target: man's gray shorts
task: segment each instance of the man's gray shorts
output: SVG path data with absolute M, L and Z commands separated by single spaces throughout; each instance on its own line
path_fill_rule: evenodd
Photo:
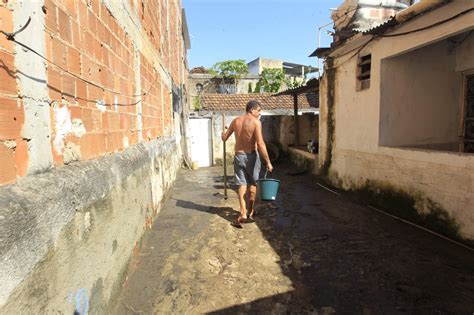
M 261 166 L 261 162 L 258 153 L 255 151 L 250 153 L 236 153 L 234 160 L 234 170 L 236 185 L 256 185 L 256 181 L 258 180 Z

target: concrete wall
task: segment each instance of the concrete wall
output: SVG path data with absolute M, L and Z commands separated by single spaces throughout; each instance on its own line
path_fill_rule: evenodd
M 380 145 L 389 146 L 416 146 L 428 148 L 440 147 L 457 151 L 458 136 L 460 125 L 461 106 L 460 108 L 462 73 L 454 71 L 456 64 L 456 59 L 452 49 L 452 44 L 446 41 L 442 41 L 393 58 L 389 58 L 381 62 L 380 111 Z M 420 91 L 429 91 L 429 93 L 420 93 Z
M 287 151 L 289 146 L 295 146 L 295 137 L 294 116 L 262 116 L 262 125 L 264 137 L 266 141 L 280 145 L 283 150 Z M 297 145 L 302 146 L 306 146 L 309 139 L 319 139 L 319 115 L 307 114 L 298 115 L 299 129 L 299 141 Z
M 265 142 L 276 144 L 284 151 L 288 151 L 288 147 L 294 145 L 294 116 L 269 115 L 261 116 L 262 130 Z M 318 116 L 311 114 L 304 114 L 299 116 L 300 128 L 300 141 L 299 145 L 306 145 L 309 139 L 318 139 Z M 212 114 L 213 138 L 213 150 L 214 164 L 221 165 L 223 157 L 223 144 L 221 139 L 222 127 L 222 114 L 218 113 Z M 235 139 L 233 134 L 227 142 L 226 146 L 227 158 L 227 163 L 232 164 L 234 153 Z M 225 116 L 226 126 L 229 126 L 233 119 L 240 115 L 236 113 L 232 113 Z
M 283 61 L 281 60 L 272 59 L 260 58 L 260 57 L 248 63 L 249 71 L 251 74 L 258 75 L 266 68 L 275 68 L 282 69 Z
M 472 44 L 470 39 L 450 51 L 444 39 L 468 33 L 473 27 L 474 13 L 470 12 L 437 27 L 403 36 L 374 39 L 360 51 L 361 55 L 372 53 L 371 85 L 369 89 L 356 91 L 356 59 L 349 50 L 365 43 L 369 36 L 357 36 L 326 60 L 326 67 L 321 85 L 320 96 L 321 105 L 319 163 L 322 173 L 336 185 L 345 189 L 365 189 L 369 183 L 376 184 L 372 191 L 376 193 L 386 189 L 410 197 L 414 202 L 414 208 L 421 217 L 443 215 L 446 222 L 454 219 L 459 234 L 466 239 L 474 240 L 474 158 L 473 154 L 452 153 L 432 150 L 384 147 L 379 144 L 379 134 L 381 143 L 387 141 L 386 135 L 395 143 L 398 134 L 402 135 L 402 121 L 391 134 L 386 134 L 386 124 L 398 117 L 403 118 L 419 143 L 424 131 L 418 124 L 435 132 L 433 126 L 440 123 L 441 134 L 434 134 L 438 137 L 452 138 L 457 123 L 454 118 L 460 105 L 458 94 L 462 88 L 459 79 L 461 69 L 465 70 L 472 65 Z M 471 7 L 466 1 L 454 1 L 410 21 L 397 28 L 393 33 L 404 32 L 421 28 L 454 15 Z M 425 107 L 420 111 L 407 108 L 408 104 Z M 400 74 L 401 81 L 387 82 L 386 78 L 394 78 Z M 430 61 L 419 58 L 419 53 L 425 53 Z M 406 116 L 408 109 L 418 120 Z M 408 75 L 414 76 L 407 82 Z M 448 77 L 433 78 L 440 75 Z M 391 83 L 392 89 L 386 89 Z M 386 108 L 380 106 L 392 104 Z M 399 69 L 403 67 L 415 69 Z
M 87 303 L 89 313 L 102 313 L 122 283 L 132 253 L 137 250 L 144 229 L 151 224 L 181 164 L 180 133 L 180 120 L 172 108 L 172 86 L 184 87 L 187 79 L 186 53 L 181 27 L 181 2 L 176 0 L 149 2 L 128 1 L 42 0 L 36 1 L 3 1 L 0 5 L 0 29 L 10 32 L 20 29 L 31 16 L 31 24 L 14 38 L 45 56 L 47 61 L 0 35 L 0 177 L 0 271 L 0 313 L 83 313 Z
M 0 192 L 0 203 L 5 206 L 0 210 L 0 215 L 3 219 L 0 228 L 1 247 L 0 278 L 2 285 L 0 293 L 0 312 L 6 314 L 38 314 L 83 312 L 86 308 L 91 313 L 104 313 L 125 279 L 132 253 L 137 252 L 141 236 L 150 226 L 161 207 L 161 203 L 175 178 L 180 162 L 179 148 L 174 139 L 170 138 L 137 145 L 120 153 L 94 160 L 78 163 L 37 175 L 28 176 L 17 184 L 4 187 Z

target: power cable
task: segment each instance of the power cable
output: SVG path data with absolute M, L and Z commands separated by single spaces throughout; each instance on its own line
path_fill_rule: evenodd
M 14 36 L 25 30 L 31 21 L 31 17 L 29 17 L 25 25 L 20 29 L 12 33 L 6 32 L 0 29 L 0 32 L 6 36 L 7 40 L 11 41 L 32 52 L 50 64 L 58 68 L 76 78 L 86 83 L 96 87 L 102 90 L 110 92 L 117 95 L 128 97 L 142 97 L 147 95 L 151 90 L 155 84 L 158 78 L 158 74 L 155 69 L 155 78 L 153 82 L 150 86 L 147 91 L 141 94 L 135 94 L 131 95 L 123 94 L 99 85 L 95 83 L 81 77 L 73 73 L 61 66 L 55 63 L 44 56 L 38 52 L 34 49 L 23 43 L 16 40 Z M 128 104 L 104 104 L 107 106 L 133 106 L 137 105 L 140 101 Z M 97 102 L 78 97 L 74 98 L 88 101 Z
M 372 35 L 374 36 L 361 46 L 348 51 L 341 54 L 341 55 L 337 56 L 337 58 L 341 57 L 357 49 L 357 51 L 346 60 L 339 64 L 331 68 L 335 68 L 341 65 L 350 60 L 355 56 L 371 42 L 375 39 L 381 37 L 394 37 L 401 36 L 421 31 L 435 27 L 455 19 L 474 10 L 474 8 L 470 8 L 442 21 L 439 21 L 433 24 L 417 29 L 401 33 L 393 34 L 385 34 L 387 35 L 379 34 L 374 34 Z
M 451 17 L 441 21 L 439 21 L 433 24 L 413 30 L 395 34 L 375 35 L 378 37 L 394 37 L 401 36 L 414 33 L 428 29 L 432 28 L 450 21 L 470 12 L 470 11 L 474 11 L 474 8 L 470 8 L 455 15 Z

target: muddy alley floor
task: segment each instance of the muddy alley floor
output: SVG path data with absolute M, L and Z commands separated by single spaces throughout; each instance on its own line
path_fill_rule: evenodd
M 474 253 L 440 238 L 379 213 L 342 195 L 338 196 L 318 186 L 313 176 L 298 174 L 288 165 L 276 165 L 274 177 L 281 180 L 279 195 L 276 202 L 259 202 L 255 222 L 245 224 L 242 230 L 229 225 L 237 215 L 238 203 L 235 191 L 229 190 L 229 200 L 223 200 L 222 167 L 180 171 L 176 183 L 150 231 L 145 233 L 140 251 L 132 263 L 133 268 L 126 281 L 113 310 L 112 314 L 236 314 L 243 313 L 283 314 L 474 314 Z

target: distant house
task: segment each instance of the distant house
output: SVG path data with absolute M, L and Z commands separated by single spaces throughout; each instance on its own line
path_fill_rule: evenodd
M 386 205 L 392 203 L 409 218 L 449 235 L 474 241 L 474 1 L 428 1 L 424 0 L 398 12 L 382 24 L 360 32 L 356 30 L 347 36 L 341 36 L 328 48 L 318 49 L 314 54 L 325 59 L 324 73 L 320 86 L 320 98 L 321 102 L 319 164 L 321 171 L 333 184 L 345 189 L 363 192 Z
M 317 68 L 283 61 L 274 59 L 268 59 L 259 57 L 247 64 L 249 68 L 249 73 L 239 78 L 236 84 L 228 84 L 217 78 L 211 74 L 203 67 L 192 68 L 188 76 L 189 106 L 191 110 L 196 109 L 199 104 L 198 95 L 217 93 L 218 94 L 246 94 L 256 92 L 256 87 L 263 69 L 268 68 L 273 68 L 282 69 L 287 79 L 297 81 L 303 83 L 308 74 L 316 72 Z M 287 89 L 286 83 L 282 83 L 281 90 Z
M 256 75 L 260 75 L 265 68 L 273 68 L 282 69 L 288 78 L 301 79 L 305 79 L 308 74 L 316 72 L 318 68 L 309 66 L 294 63 L 286 62 L 281 60 L 258 57 L 254 60 L 248 63 L 249 70 L 250 74 Z

